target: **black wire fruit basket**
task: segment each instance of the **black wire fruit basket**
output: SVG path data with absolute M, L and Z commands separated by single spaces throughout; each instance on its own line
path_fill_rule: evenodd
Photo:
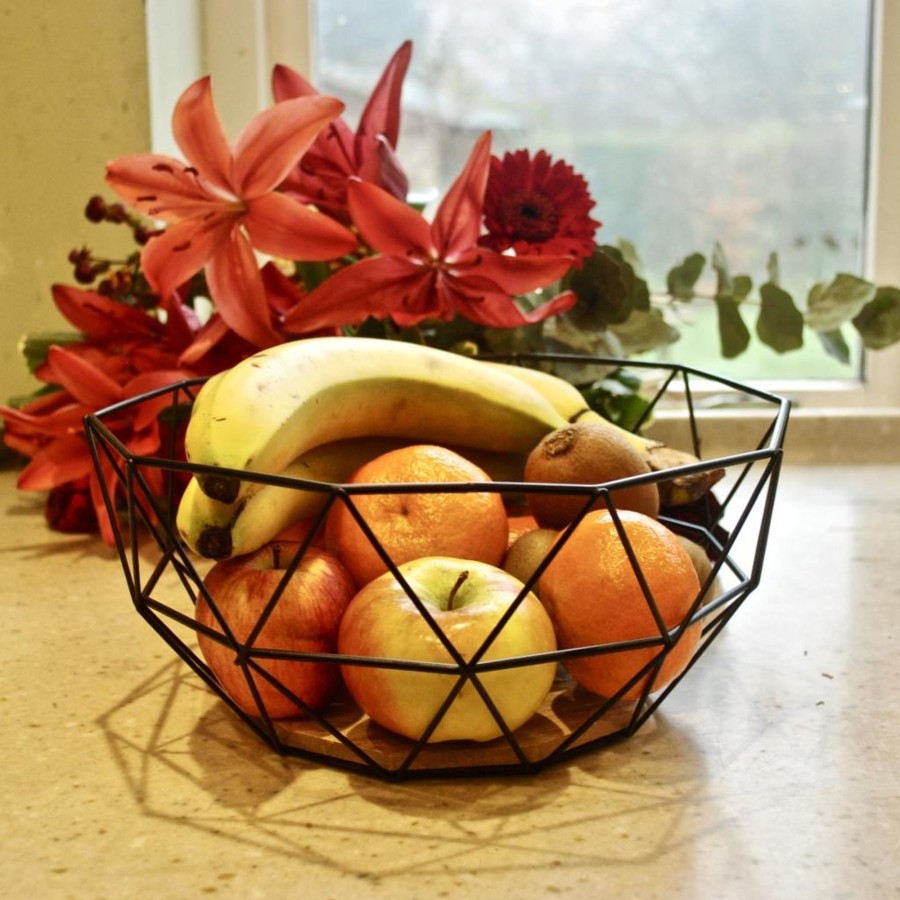
M 182 433 L 204 379 L 192 379 L 117 404 L 85 418 L 85 431 L 99 476 L 128 593 L 137 612 L 208 687 L 276 753 L 383 779 L 534 773 L 633 735 L 692 670 L 760 581 L 781 464 L 790 403 L 777 395 L 684 365 L 546 354 L 506 357 L 507 362 L 544 368 L 589 365 L 605 371 L 625 365 L 651 387 L 646 413 L 635 428 L 651 435 L 660 428 L 671 430 L 678 447 L 693 456 L 687 463 L 618 481 L 588 486 L 560 486 L 585 496 L 585 511 L 598 501 L 605 506 L 659 627 L 643 637 L 495 658 L 486 651 L 504 625 L 501 621 L 476 653 L 466 657 L 449 648 L 448 658 L 439 664 L 385 656 L 349 657 L 332 648 L 275 649 L 261 638 L 266 620 L 277 610 L 287 579 L 313 555 L 331 507 L 353 503 L 356 490 L 458 493 L 489 490 L 512 503 L 527 503 L 529 492 L 547 490 L 549 486 L 498 480 L 485 484 L 418 484 L 375 488 L 273 475 L 215 470 L 248 483 L 322 494 L 321 510 L 303 536 L 290 542 L 291 558 L 281 564 L 286 574 L 260 607 L 259 618 L 241 639 L 227 627 L 214 629 L 198 615 L 198 606 L 217 608 L 207 580 L 215 562 L 189 550 L 176 525 L 177 505 L 189 479 L 211 469 L 184 461 Z M 699 479 L 714 485 L 692 501 L 662 506 L 657 521 L 701 551 L 704 561 L 696 597 L 678 621 L 661 621 L 650 589 L 627 537 L 616 502 L 621 490 L 646 482 L 663 487 Z M 418 737 L 406 737 L 372 719 L 354 701 L 339 674 L 351 668 L 376 676 L 386 670 L 439 679 L 445 687 L 432 719 Z M 556 673 L 540 707 L 523 724 L 510 727 L 489 685 L 499 672 L 518 676 L 550 664 Z M 430 740 L 459 696 L 474 692 L 496 725 L 496 737 L 480 740 Z M 616 688 L 595 694 L 572 677 L 573 660 L 601 660 L 636 650 L 644 651 L 640 667 Z M 306 703 L 279 674 L 278 664 L 313 664 L 331 672 L 339 686 L 325 707 Z M 123 422 L 158 421 L 165 445 L 152 456 L 136 454 L 117 435 Z M 205 638 L 223 648 L 249 692 L 250 702 L 237 702 L 199 648 Z M 713 395 L 721 405 L 752 406 L 753 412 L 734 432 L 703 412 L 698 398 Z M 534 567 L 512 609 L 538 587 L 542 575 L 578 523 L 577 519 Z M 271 717 L 264 696 L 272 693 L 291 702 L 297 713 L 284 718 Z M 684 650 L 691 635 L 690 651 L 673 678 L 660 679 L 668 660 Z M 361 526 L 395 578 L 404 577 L 363 521 Z M 430 615 L 407 584 L 405 588 L 426 619 Z

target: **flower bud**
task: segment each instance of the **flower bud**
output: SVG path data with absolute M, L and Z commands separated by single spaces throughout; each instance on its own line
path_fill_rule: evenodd
M 89 200 L 85 208 L 84 214 L 89 221 L 96 223 L 102 222 L 105 218 L 107 213 L 107 207 L 106 202 L 102 196 L 94 195 Z

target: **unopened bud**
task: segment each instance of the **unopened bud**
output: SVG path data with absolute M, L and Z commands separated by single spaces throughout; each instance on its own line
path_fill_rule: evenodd
M 120 223 L 128 221 L 128 215 L 123 205 L 119 203 L 115 203 L 107 206 L 106 216 L 106 220 L 113 223 Z
M 81 260 L 76 263 L 74 270 L 74 276 L 76 281 L 81 284 L 91 284 L 95 279 L 95 271 L 93 266 L 89 260 Z
M 107 207 L 106 202 L 102 196 L 94 195 L 89 200 L 85 208 L 84 214 L 89 221 L 96 223 L 102 222 L 105 218 L 107 213 Z

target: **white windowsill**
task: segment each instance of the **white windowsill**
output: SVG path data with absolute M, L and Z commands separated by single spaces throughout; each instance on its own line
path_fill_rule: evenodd
M 793 464 L 860 465 L 869 464 L 895 464 L 900 462 L 900 411 L 893 409 L 848 410 L 844 408 L 794 408 L 790 412 L 784 443 L 785 460 Z M 766 410 L 694 411 L 703 438 L 702 455 L 708 459 L 729 455 L 737 448 L 751 450 L 775 415 L 770 407 Z M 686 413 L 661 411 L 656 416 L 647 434 L 675 447 L 690 446 Z

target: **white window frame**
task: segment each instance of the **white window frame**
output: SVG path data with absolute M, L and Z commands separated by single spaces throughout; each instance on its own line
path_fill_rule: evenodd
M 171 110 L 182 88 L 199 75 L 210 74 L 216 85 L 217 106 L 226 128 L 232 135 L 257 111 L 271 103 L 270 82 L 272 65 L 284 62 L 308 76 L 313 71 L 315 0 L 146 0 L 153 144 L 158 152 L 174 152 L 169 129 Z M 867 199 L 867 256 L 864 275 L 880 284 L 900 285 L 900 185 L 900 71 L 900 0 L 875 0 L 869 195 Z M 848 413 L 855 422 L 863 414 L 891 418 L 900 416 L 900 346 L 866 354 L 862 380 L 848 373 L 847 381 L 766 383 L 762 387 L 793 397 L 798 409 L 833 415 Z M 176 39 L 181 69 L 155 64 L 157 46 Z

